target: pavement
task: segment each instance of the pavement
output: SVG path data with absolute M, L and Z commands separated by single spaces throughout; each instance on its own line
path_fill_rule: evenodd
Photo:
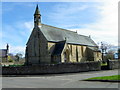
M 118 75 L 118 69 L 114 69 L 116 70 L 112 70 L 96 71 L 84 72 L 76 73 L 72 73 L 60 74 L 56 74 L 40 75 L 23 76 L 15 77 L 2 77 L 2 88 L 118 88 L 119 84 L 118 83 L 106 82 L 92 81 L 94 82 L 90 81 L 82 81 L 85 79 L 93 77 L 106 76 L 114 75 Z

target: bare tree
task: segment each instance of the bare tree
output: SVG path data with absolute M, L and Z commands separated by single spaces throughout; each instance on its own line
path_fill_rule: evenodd
M 14 56 L 18 59 L 16 60 L 19 61 L 22 57 L 23 55 L 20 53 L 18 53 Z
M 110 59 L 114 59 L 114 55 L 115 51 L 111 50 L 109 50 L 105 56 L 106 61 L 107 60 Z
M 105 42 L 101 42 L 100 45 L 100 49 L 102 53 L 102 60 L 105 61 L 108 59 L 113 59 L 114 55 L 113 57 L 114 52 L 111 50 L 109 49 L 114 45 L 110 44 L 109 44 Z M 107 55 L 108 58 L 106 58 Z

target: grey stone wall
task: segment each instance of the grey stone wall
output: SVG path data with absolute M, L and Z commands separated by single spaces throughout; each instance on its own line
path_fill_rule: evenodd
M 5 75 L 20 75 L 24 74 L 22 75 L 38 74 L 46 74 L 61 73 L 66 73 L 77 72 L 90 71 L 101 70 L 101 67 L 100 62 L 88 62 L 84 63 L 67 63 L 57 64 L 53 65 L 55 64 L 39 65 L 25 66 L 9 67 L 3 67 L 2 70 L 2 74 Z
M 116 60 L 108 60 L 107 62 L 108 66 L 107 64 L 108 69 L 116 69 L 120 68 L 120 61 Z
M 45 63 L 49 64 L 51 61 L 48 50 L 48 44 L 47 40 L 41 31 L 40 28 L 36 27 L 35 26 L 31 34 L 26 47 L 26 52 L 25 56 L 26 60 L 26 64 L 40 64 L 41 62 L 41 64 Z

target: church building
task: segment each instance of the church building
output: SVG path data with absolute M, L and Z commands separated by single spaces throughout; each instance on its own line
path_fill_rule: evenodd
M 26 45 L 26 52 L 25 56 L 26 60 L 26 64 L 30 65 L 33 64 L 46 64 L 55 63 L 53 64 L 60 63 L 67 63 L 78 62 L 95 61 L 101 60 L 101 53 L 98 49 L 98 47 L 96 43 L 88 36 L 81 35 L 76 32 L 75 32 L 68 30 L 52 26 L 44 24 L 42 24 L 41 19 L 41 15 L 39 9 L 37 4 L 37 6 L 34 15 L 34 27 L 32 32 Z

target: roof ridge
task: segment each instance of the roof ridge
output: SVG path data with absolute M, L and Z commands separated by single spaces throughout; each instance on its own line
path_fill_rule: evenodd
M 63 30 L 70 32 L 68 31 L 78 34 L 79 35 L 81 35 L 73 31 L 70 31 L 70 30 L 57 27 L 45 24 L 42 23 L 42 25 L 46 25 L 47 26 L 52 27 Z
M 87 37 L 90 38 L 88 36 L 80 34 L 77 34 L 81 36 Z
M 77 35 L 84 36 L 84 37 L 88 37 L 88 36 L 80 34 L 79 34 L 74 31 L 73 31 L 66 29 L 53 26 L 41 23 L 43 24 L 41 25 L 45 25 L 51 27 L 52 27 L 63 30 L 70 32 L 76 33 Z

